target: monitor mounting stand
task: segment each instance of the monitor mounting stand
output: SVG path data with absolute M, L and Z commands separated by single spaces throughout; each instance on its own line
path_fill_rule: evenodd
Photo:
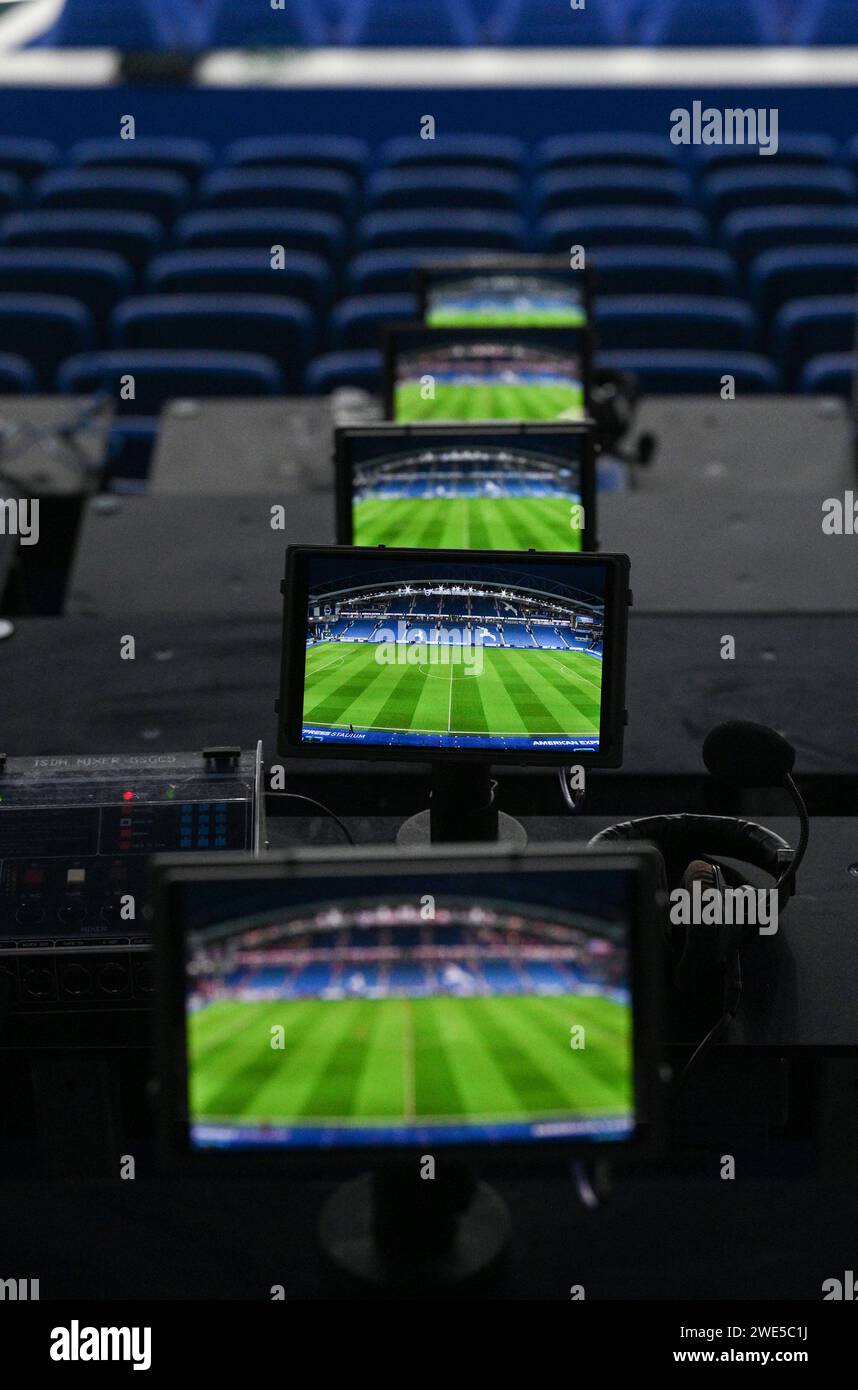
M 382 1164 L 374 1171 L 338 1187 L 324 1205 L 320 1220 L 320 1240 L 324 1253 L 337 1272 L 362 1285 L 406 1296 L 436 1289 L 469 1288 L 497 1274 L 510 1239 L 511 1221 L 505 1202 L 489 1185 L 478 1181 L 460 1161 L 440 1158 L 437 1162 L 428 1155 Z
M 407 848 L 433 843 L 451 843 L 500 842 L 512 848 L 523 848 L 527 842 L 526 830 L 516 819 L 497 810 L 496 783 L 492 778 L 489 764 L 453 761 L 433 763 L 429 809 L 412 816 L 403 823 L 397 834 L 397 844 Z

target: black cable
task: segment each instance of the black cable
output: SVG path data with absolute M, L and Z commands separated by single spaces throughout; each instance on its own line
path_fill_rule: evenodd
M 734 960 L 725 980 L 725 993 L 724 1010 L 721 1016 L 697 1046 L 676 1080 L 674 1087 L 673 1103 L 676 1102 L 693 1069 L 714 1044 L 720 1035 L 736 1017 L 741 999 L 742 989 L 741 960 L 737 950 Z
M 268 791 L 265 795 L 283 797 L 300 800 L 315 806 L 334 821 L 339 827 L 350 845 L 355 847 L 356 843 L 350 832 L 344 823 L 331 809 L 312 797 L 297 793 L 278 791 Z

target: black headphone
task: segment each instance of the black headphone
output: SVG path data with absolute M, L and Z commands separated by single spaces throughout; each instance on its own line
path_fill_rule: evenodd
M 615 824 L 598 833 L 589 841 L 592 848 L 608 843 L 649 842 L 660 851 L 663 875 L 661 886 L 667 896 L 678 887 L 689 889 L 694 880 L 723 893 L 726 887 L 742 888 L 748 881 L 733 867 L 719 862 L 721 857 L 755 866 L 774 880 L 778 889 L 778 912 L 782 912 L 788 902 L 794 851 L 778 833 L 745 819 L 701 814 L 677 814 L 646 817 Z M 710 931 L 700 927 L 682 930 L 665 925 L 673 956 L 672 966 L 673 984 L 685 989 L 697 974 L 718 964 L 725 968 L 733 964 L 731 957 L 749 938 L 751 927 L 723 921 Z M 788 881 L 780 882 L 786 870 Z
M 791 792 L 801 818 L 801 838 L 796 851 L 776 832 L 748 820 L 704 814 L 657 815 L 619 823 L 602 830 L 589 841 L 592 848 L 608 843 L 650 842 L 660 851 L 663 870 L 662 888 L 667 895 L 677 888 L 690 888 L 694 881 L 722 893 L 726 887 L 741 888 L 750 886 L 740 873 L 720 859 L 736 860 L 758 868 L 774 880 L 779 914 L 784 911 L 795 889 L 795 875 L 807 847 L 808 825 L 806 808 L 791 775 L 796 751 L 775 731 L 760 725 L 736 721 L 712 729 L 703 745 L 703 757 L 709 771 L 720 780 L 739 787 L 781 785 Z M 725 1012 L 735 1012 L 742 983 L 737 953 L 750 937 L 749 927 L 725 920 L 711 932 L 697 927 L 678 932 L 665 923 L 673 955 L 673 982 L 682 989 L 701 971 L 718 962 L 725 972 Z

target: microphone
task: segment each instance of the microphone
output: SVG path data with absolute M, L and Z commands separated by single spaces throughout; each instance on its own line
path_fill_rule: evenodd
M 706 736 L 702 751 L 703 760 L 708 770 L 714 777 L 738 787 L 747 788 L 782 785 L 791 773 L 795 762 L 796 752 L 784 737 L 768 726 L 746 721 L 728 721 L 717 726 Z
M 702 752 L 703 760 L 710 774 L 717 779 L 739 788 L 755 788 L 769 786 L 782 786 L 789 792 L 799 815 L 801 828 L 798 848 L 785 862 L 776 884 L 781 908 L 795 891 L 796 873 L 806 853 L 809 837 L 809 819 L 806 804 L 792 776 L 797 751 L 782 735 L 768 726 L 748 721 L 728 721 L 713 728 L 704 741 Z

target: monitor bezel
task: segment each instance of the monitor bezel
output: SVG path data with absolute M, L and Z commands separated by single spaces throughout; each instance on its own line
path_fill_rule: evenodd
M 321 874 L 327 879 L 362 876 L 374 881 L 386 873 L 415 876 L 418 885 L 428 872 L 448 870 L 452 863 L 459 872 L 485 872 L 495 878 L 520 871 L 540 872 L 586 870 L 630 873 L 633 896 L 629 936 L 632 1010 L 632 1067 L 634 1083 L 634 1125 L 627 1137 L 610 1140 L 563 1138 L 444 1144 L 436 1152 L 459 1160 L 488 1161 L 502 1155 L 505 1161 L 551 1162 L 575 1152 L 592 1158 L 626 1154 L 652 1142 L 662 1129 L 664 1108 L 661 942 L 665 907 L 658 852 L 651 846 L 606 846 L 595 849 L 551 843 L 515 850 L 500 845 L 426 847 L 405 853 L 394 848 L 312 849 L 273 852 L 259 858 L 245 854 L 175 854 L 155 856 L 151 862 L 155 982 L 155 1097 L 160 1155 L 167 1168 L 211 1173 L 280 1171 L 317 1173 L 380 1161 L 409 1163 L 426 1151 L 426 1140 L 415 1144 L 289 1149 L 197 1149 L 191 1145 L 188 1100 L 184 933 L 178 909 L 178 891 L 187 882 L 307 878 Z
M 546 345 L 562 336 L 579 335 L 580 341 L 581 377 L 584 395 L 584 413 L 580 420 L 565 421 L 555 417 L 542 421 L 521 421 L 530 424 L 553 423 L 582 423 L 590 418 L 592 383 L 592 328 L 590 324 L 579 326 L 544 327 L 450 328 L 434 327 L 418 320 L 407 322 L 388 322 L 381 325 L 383 360 L 382 399 L 384 420 L 399 425 L 423 423 L 430 424 L 479 425 L 508 423 L 502 420 L 485 419 L 460 421 L 439 419 L 423 422 L 395 420 L 394 415 L 395 366 L 402 345 L 419 334 L 443 334 L 475 341 L 488 337 L 514 342 L 523 337 L 545 338 Z
M 283 626 L 279 698 L 276 704 L 278 720 L 278 752 L 283 756 L 339 759 L 350 758 L 404 762 L 435 763 L 453 761 L 495 765 L 556 766 L 565 762 L 588 767 L 620 768 L 627 714 L 625 706 L 630 564 L 628 555 L 579 552 L 498 551 L 295 545 L 287 547 L 283 588 Z M 359 563 L 359 557 L 420 557 L 428 563 L 501 564 L 506 561 L 520 564 L 525 558 L 529 564 L 604 565 L 606 576 L 600 743 L 598 751 L 578 748 L 516 749 L 365 745 L 337 743 L 307 743 L 302 740 L 304 684 L 305 680 L 308 583 L 307 568 L 311 558 L 345 555 Z
M 428 260 L 419 264 L 416 270 L 416 287 L 419 318 L 425 323 L 433 279 L 445 274 L 460 275 L 484 272 L 488 274 L 538 274 L 547 272 L 559 278 L 564 275 L 573 280 L 581 281 L 586 324 L 582 326 L 592 331 L 593 319 L 594 278 L 590 266 L 573 269 L 563 257 L 534 254 L 478 254 Z
M 580 464 L 580 492 L 585 521 L 581 537 L 581 552 L 595 553 L 598 549 L 595 424 L 588 420 L 581 422 L 503 422 L 469 425 L 452 422 L 435 424 L 398 424 L 388 421 L 376 425 L 340 426 L 335 429 L 334 453 L 336 517 L 336 535 L 338 544 L 352 545 L 354 533 L 354 506 L 352 441 L 376 437 L 394 442 L 417 438 L 429 442 L 433 439 L 443 440 L 445 435 L 468 435 L 477 443 L 482 439 L 489 440 L 501 434 L 526 440 L 529 435 L 544 434 L 581 437 L 583 441 Z

